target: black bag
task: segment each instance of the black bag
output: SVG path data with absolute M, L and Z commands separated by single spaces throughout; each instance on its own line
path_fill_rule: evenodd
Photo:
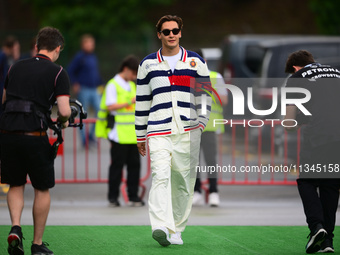
M 110 114 L 108 114 L 107 117 L 107 128 L 113 129 L 115 122 L 115 116 Z

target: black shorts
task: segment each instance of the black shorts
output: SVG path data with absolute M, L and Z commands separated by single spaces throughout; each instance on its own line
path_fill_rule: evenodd
M 4 133 L 6 134 L 0 134 L 1 154 L 1 182 L 9 184 L 13 186 L 20 186 L 26 184 L 28 175 L 32 184 L 35 189 L 44 190 L 54 187 L 55 183 L 54 168 L 54 159 L 51 158 L 51 146 L 48 139 L 48 136 L 32 136 Z

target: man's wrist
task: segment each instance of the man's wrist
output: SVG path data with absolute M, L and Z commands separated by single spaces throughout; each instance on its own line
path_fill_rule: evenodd
M 62 124 L 67 122 L 68 120 L 68 118 L 64 117 L 60 117 L 60 116 L 57 118 L 57 122 L 62 123 Z

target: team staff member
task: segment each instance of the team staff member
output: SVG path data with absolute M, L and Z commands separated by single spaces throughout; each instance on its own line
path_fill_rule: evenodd
M 135 56 L 128 56 L 123 61 L 119 69 L 119 73 L 114 76 L 108 83 L 102 97 L 100 110 L 98 113 L 98 120 L 96 123 L 96 134 L 98 137 L 109 138 L 111 145 L 111 164 L 109 170 L 109 177 L 108 188 L 109 186 L 108 198 L 111 206 L 120 206 L 118 198 L 122 175 L 122 171 L 125 164 L 127 167 L 127 183 L 129 202 L 129 206 L 143 206 L 144 202 L 138 197 L 138 193 L 140 174 L 140 158 L 136 144 L 137 143 L 135 129 L 135 113 L 136 85 L 134 81 L 136 80 L 139 61 Z M 110 114 L 108 123 L 107 119 L 108 110 Z M 109 123 L 109 129 L 106 129 Z
M 50 207 L 50 196 L 49 189 L 55 185 L 54 174 L 54 160 L 51 154 L 52 149 L 46 134 L 47 126 L 46 120 L 53 105 L 57 100 L 58 112 L 58 121 L 64 128 L 68 126 L 68 119 L 71 113 L 69 102 L 69 95 L 70 85 L 68 75 L 62 67 L 53 63 L 57 60 L 64 45 L 64 38 L 58 29 L 50 27 L 45 27 L 40 30 L 37 36 L 37 45 L 38 53 L 35 57 L 17 62 L 9 70 L 5 83 L 3 101 L 5 105 L 4 112 L 0 120 L 1 140 L 1 182 L 11 185 L 7 195 L 7 200 L 12 226 L 8 238 L 8 254 L 24 254 L 22 239 L 23 237 L 20 221 L 24 203 L 24 190 L 27 175 L 29 175 L 35 194 L 33 205 L 33 212 L 34 234 L 31 250 L 32 254 L 54 254 L 46 246 L 42 239 Z
M 217 144 L 217 135 L 223 133 L 224 133 L 224 125 L 213 126 L 214 119 L 223 119 L 223 108 L 228 102 L 228 98 L 227 89 L 219 86 L 219 85 L 224 84 L 224 80 L 221 74 L 217 72 L 209 70 L 212 87 L 218 92 L 219 100 L 214 94 L 215 99 L 215 103 L 212 103 L 211 108 L 211 113 L 207 124 L 201 137 L 201 147 L 204 157 L 205 162 L 207 166 L 216 166 Z M 218 186 L 217 182 L 218 178 L 217 172 L 209 172 L 208 175 L 209 189 L 208 204 L 213 207 L 219 206 L 220 202 L 218 191 Z M 194 189 L 193 205 L 204 205 L 204 200 L 203 196 L 201 193 L 201 179 L 198 172 Z M 199 49 L 194 51 L 204 58 L 202 49 Z M 219 99 L 220 99 L 222 104 L 220 104 Z
M 299 193 L 302 201 L 306 218 L 310 231 L 310 237 L 306 247 L 306 253 L 323 252 L 334 252 L 333 242 L 336 213 L 338 206 L 340 182 L 339 170 L 340 162 L 339 152 L 340 144 L 340 103 L 339 99 L 340 89 L 340 71 L 332 67 L 316 63 L 311 53 L 307 51 L 301 50 L 291 54 L 287 59 L 285 71 L 293 74 L 288 80 L 287 87 L 298 87 L 306 89 L 311 92 L 311 98 L 305 105 L 306 109 L 310 112 L 310 116 L 298 111 L 296 105 L 288 105 L 286 108 L 286 114 L 285 119 L 294 119 L 300 124 L 306 124 L 303 133 L 303 142 L 300 154 L 300 175 L 297 181 Z M 286 121 L 287 126 L 295 126 L 295 121 Z M 294 97 L 298 98 L 298 93 Z
M 195 79 L 202 78 L 209 81 L 209 72 L 205 61 L 196 53 L 186 50 L 179 45 L 183 23 L 180 17 L 169 15 L 161 17 L 156 26 L 158 38 L 162 41 L 162 48 L 158 51 L 147 56 L 140 64 L 137 76 L 136 121 L 137 146 L 141 155 L 146 156 L 146 139 L 148 139 L 151 163 L 152 177 L 152 184 L 149 195 L 149 213 L 152 229 L 152 237 L 163 246 L 174 244 L 184 244 L 180 233 L 184 231 L 191 210 L 196 174 L 194 170 L 198 163 L 198 159 L 201 133 L 208 121 L 210 110 L 211 98 L 201 92 L 197 93 L 191 85 L 195 85 Z M 204 103 L 208 106 L 203 109 Z M 201 98 L 207 98 L 205 102 Z M 171 233 L 171 240 L 168 238 Z

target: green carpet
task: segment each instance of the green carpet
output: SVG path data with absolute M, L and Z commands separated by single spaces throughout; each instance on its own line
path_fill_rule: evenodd
M 282 255 L 305 254 L 304 248 L 307 241 L 308 230 L 306 226 L 188 226 L 182 236 L 185 244 L 181 246 L 172 245 L 164 248 L 151 238 L 151 230 L 149 226 L 47 226 L 44 235 L 44 240 L 50 244 L 49 248 L 57 255 L 94 255 L 129 254 L 133 255 L 146 254 L 150 255 L 155 254 L 159 255 L 164 254 L 176 254 L 195 255 L 199 254 L 210 255 L 222 255 L 227 254 L 244 255 L 259 254 Z M 7 254 L 7 237 L 10 227 L 1 225 L 0 228 L 0 254 Z M 24 247 L 26 254 L 30 254 L 30 249 L 33 233 L 33 226 L 23 226 L 24 239 Z M 340 229 L 338 226 L 335 231 L 335 239 L 334 243 L 336 252 L 340 250 Z

